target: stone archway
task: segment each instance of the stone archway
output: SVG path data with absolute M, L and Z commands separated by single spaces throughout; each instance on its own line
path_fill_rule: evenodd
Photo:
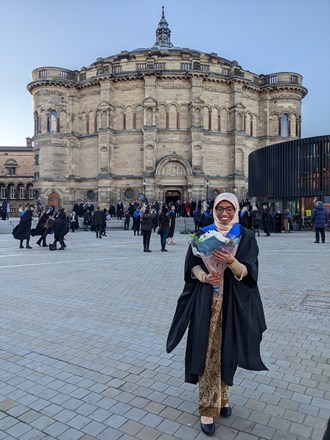
M 48 206 L 54 205 L 55 209 L 55 212 L 59 210 L 61 206 L 61 200 L 60 196 L 57 192 L 53 191 L 48 196 L 48 203 L 47 201 Z

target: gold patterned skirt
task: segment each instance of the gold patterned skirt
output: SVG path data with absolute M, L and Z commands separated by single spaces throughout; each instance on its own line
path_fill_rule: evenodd
M 222 299 L 214 299 L 212 305 L 207 351 L 204 372 L 199 377 L 199 409 L 200 415 L 215 418 L 219 416 L 221 407 L 222 409 L 228 402 L 228 385 L 224 384 L 221 379 L 221 352 L 222 330 Z

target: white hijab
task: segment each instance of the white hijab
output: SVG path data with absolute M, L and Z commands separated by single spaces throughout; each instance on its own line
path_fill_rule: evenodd
M 229 193 L 220 193 L 216 198 L 214 202 L 213 209 L 213 215 L 214 223 L 218 231 L 219 231 L 224 235 L 226 235 L 235 224 L 239 223 L 239 218 L 238 214 L 239 210 L 239 203 L 237 198 L 235 194 Z M 227 201 L 232 204 L 235 209 L 235 214 L 231 222 L 225 225 L 220 222 L 217 217 L 217 215 L 216 208 L 221 201 Z

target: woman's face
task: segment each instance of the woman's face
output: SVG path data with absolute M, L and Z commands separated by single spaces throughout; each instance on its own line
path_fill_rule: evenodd
M 225 200 L 223 200 L 216 206 L 215 210 L 217 218 L 220 222 L 221 223 L 225 225 L 231 222 L 234 217 L 235 213 L 235 207 L 229 202 Z

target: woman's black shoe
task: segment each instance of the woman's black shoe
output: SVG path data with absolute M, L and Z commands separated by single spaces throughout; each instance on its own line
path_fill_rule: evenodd
M 221 408 L 220 413 L 221 416 L 224 417 L 230 417 L 232 413 L 232 409 L 229 405 L 228 407 L 225 407 Z
M 208 435 L 206 436 L 210 436 L 214 435 L 215 431 L 215 424 L 214 422 L 210 424 L 205 424 L 201 423 L 201 428 L 204 434 Z

